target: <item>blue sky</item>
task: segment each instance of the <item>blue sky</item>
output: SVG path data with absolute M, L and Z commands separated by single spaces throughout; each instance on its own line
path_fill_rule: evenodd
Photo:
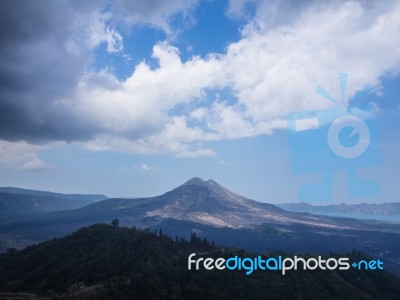
M 399 198 L 397 173 L 400 168 L 399 98 L 400 82 L 400 4 L 396 1 L 375 2 L 355 1 L 227 1 L 125 1 L 77 3 L 69 0 L 53 3 L 31 1 L 28 6 L 6 0 L 0 4 L 2 17 L 0 69 L 0 186 L 10 186 L 70 193 L 103 193 L 111 197 L 159 195 L 194 177 L 214 180 L 233 191 L 253 199 L 271 203 L 300 201 L 299 192 L 304 185 L 317 182 L 322 174 L 331 174 L 331 191 L 320 197 L 318 187 L 313 195 L 317 203 L 394 202 Z M 339 72 L 348 74 L 343 110 L 357 115 L 368 127 L 376 121 L 378 130 L 369 128 L 372 137 L 368 149 L 355 159 L 338 159 L 336 153 L 322 152 L 332 120 L 321 121 L 316 142 L 311 144 L 301 138 L 291 145 L 287 115 L 304 111 L 334 109 L 336 105 L 314 92 L 319 84 L 336 99 L 340 99 Z M 368 186 L 351 182 L 360 195 L 349 196 L 347 177 L 355 164 L 358 177 L 378 182 L 380 192 L 368 194 Z M 292 155 L 303 157 L 306 168 L 317 160 L 317 172 L 293 172 Z M 357 134 L 346 140 L 349 131 L 343 130 L 340 140 L 350 148 L 362 139 Z M 305 127 L 305 136 L 317 132 Z M 377 155 L 381 158 L 378 163 L 373 158 Z

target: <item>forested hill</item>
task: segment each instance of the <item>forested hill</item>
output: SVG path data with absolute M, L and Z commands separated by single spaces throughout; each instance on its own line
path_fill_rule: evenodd
M 103 224 L 97 224 L 80 230 L 66 237 L 49 241 L 18 251 L 11 250 L 0 256 L 0 293 L 16 293 L 27 292 L 54 298 L 95 299 L 283 299 L 399 299 L 400 280 L 384 271 L 362 271 L 351 269 L 347 271 L 293 271 L 284 276 L 278 271 L 256 271 L 247 276 L 244 271 L 212 270 L 187 270 L 187 260 L 190 253 L 206 253 L 208 257 L 256 256 L 243 251 L 213 246 L 205 240 L 192 237 L 191 241 L 173 239 L 161 233 L 155 234 L 144 231 Z

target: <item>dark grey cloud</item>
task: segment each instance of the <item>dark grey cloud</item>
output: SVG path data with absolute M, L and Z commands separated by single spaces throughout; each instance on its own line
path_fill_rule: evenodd
M 183 12 L 194 1 L 190 0 L 184 2 L 179 0 L 169 1 L 156 0 L 146 1 L 142 0 L 130 1 L 120 0 L 108 3 L 107 0 L 94 1 L 22 1 L 5 0 L 0 2 L 0 139 L 12 141 L 21 140 L 36 143 L 43 143 L 54 140 L 72 141 L 77 140 L 88 140 L 101 133 L 108 133 L 102 124 L 94 124 L 91 118 L 85 118 L 71 104 L 76 95 L 77 85 L 93 59 L 92 49 L 102 42 L 106 42 L 107 38 L 101 39 L 97 33 L 93 35 L 93 31 L 102 30 L 103 22 L 109 22 L 111 26 L 120 26 L 126 29 L 136 23 L 149 23 L 167 30 L 168 24 L 166 20 L 177 12 Z
M 342 5 L 346 5 L 346 2 L 357 2 L 367 9 L 368 16 L 359 21 L 368 23 L 392 6 L 397 0 L 378 1 L 370 0 L 350 0 L 346 1 L 340 0 L 328 0 L 324 1 L 316 0 L 264 0 L 262 1 L 256 1 L 257 5 L 257 10 L 256 19 L 267 25 L 266 31 L 272 29 L 282 26 L 290 26 L 296 23 L 301 18 L 311 13 L 320 11 L 323 12 L 328 8 L 335 10 Z
M 196 4 L 197 0 L 167 0 L 169 1 L 161 0 L 114 0 L 111 9 L 116 20 L 121 20 L 122 17 L 124 22 L 133 23 L 145 23 L 162 28 L 167 31 L 170 29 L 168 22 L 170 18 L 176 14 L 181 13 L 185 16 Z
M 13 140 L 25 140 L 39 142 L 49 140 L 70 140 L 88 138 L 90 134 L 89 130 L 82 130 L 83 121 L 76 118 L 72 112 L 66 109 L 62 110 L 55 103 L 60 100 L 72 98 L 79 79 L 90 59 L 89 53 L 84 51 L 74 52 L 72 48 L 75 31 L 74 25 L 77 15 L 77 10 L 64 1 L 0 1 L 0 139 Z

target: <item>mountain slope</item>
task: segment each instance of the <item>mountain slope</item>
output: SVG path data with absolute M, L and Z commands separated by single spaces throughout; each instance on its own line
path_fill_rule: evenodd
M 190 253 L 205 253 L 209 257 L 232 257 L 236 255 L 243 257 L 252 257 L 256 255 L 232 249 L 213 247 L 207 242 L 194 237 L 188 242 L 183 240 L 173 241 L 165 236 L 157 236 L 147 232 L 98 224 L 80 230 L 61 239 L 55 239 L 23 250 L 0 255 L 0 292 L 32 292 L 45 296 L 64 295 L 64 298 L 85 299 L 253 299 L 397 299 L 400 283 L 398 279 L 383 271 L 372 272 L 350 269 L 346 271 L 305 271 L 301 270 L 289 272 L 284 276 L 279 272 L 255 270 L 251 275 L 246 275 L 244 271 L 215 270 L 187 270 L 187 258 Z M 351 259 L 360 259 L 365 257 L 349 255 Z

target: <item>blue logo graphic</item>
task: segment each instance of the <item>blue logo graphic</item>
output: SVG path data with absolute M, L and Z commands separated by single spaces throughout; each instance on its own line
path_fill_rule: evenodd
M 352 267 L 355 269 L 362 270 L 383 270 L 383 262 L 378 259 L 379 260 L 371 260 L 369 261 L 365 260 L 361 260 L 358 262 L 356 262 L 352 263 Z
M 333 172 L 337 170 L 345 170 L 347 175 L 347 195 L 351 197 L 357 197 L 376 196 L 380 194 L 380 187 L 378 183 L 372 180 L 359 178 L 357 172 L 359 168 L 377 165 L 380 161 L 381 157 L 375 107 L 371 106 L 366 109 L 346 107 L 344 102 L 348 74 L 340 73 L 339 78 L 342 101 L 336 101 L 322 86 L 317 86 L 315 92 L 337 105 L 332 108 L 291 113 L 286 117 L 289 131 L 289 141 L 292 160 L 292 167 L 294 174 L 309 174 L 318 173 L 322 176 L 320 182 L 304 185 L 299 192 L 299 199 L 304 202 L 321 201 L 332 201 Z
M 318 269 L 323 270 L 338 270 L 342 271 L 349 270 L 351 265 L 354 269 L 363 270 L 383 270 L 383 262 L 379 260 L 361 260 L 350 264 L 348 257 L 339 257 L 321 258 L 323 256 L 303 258 L 296 255 L 293 257 L 287 257 L 285 258 L 280 255 L 276 257 L 264 257 L 260 256 L 254 257 L 243 257 L 235 256 L 228 258 L 196 257 L 197 253 L 191 253 L 188 257 L 188 270 L 198 270 L 202 268 L 208 270 L 243 270 L 247 276 L 257 270 L 266 271 L 280 271 L 283 276 L 290 270 L 314 270 Z

